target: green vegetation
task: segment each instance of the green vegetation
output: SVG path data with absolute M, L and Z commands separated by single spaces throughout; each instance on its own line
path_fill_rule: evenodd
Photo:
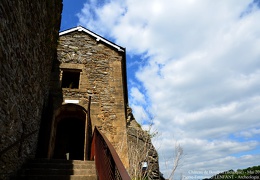
M 215 179 L 219 180 L 226 179 L 260 179 L 260 165 L 258 166 L 249 167 L 245 169 L 238 169 L 237 171 L 231 170 L 220 173 L 210 178 L 211 179 Z

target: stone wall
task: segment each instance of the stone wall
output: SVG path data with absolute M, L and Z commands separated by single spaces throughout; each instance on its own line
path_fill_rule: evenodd
M 117 151 L 126 168 L 128 168 L 127 137 L 126 134 L 126 112 L 127 96 L 125 91 L 126 87 L 125 77 L 123 75 L 125 73 L 125 52 L 120 51 L 103 42 L 98 41 L 92 36 L 82 31 L 76 31 L 60 36 L 58 48 L 58 54 L 59 66 L 60 80 L 57 80 L 55 73 L 53 79 L 53 89 L 52 93 L 54 98 L 54 113 L 61 105 L 61 100 L 59 96 L 59 88 L 61 87 L 62 75 L 67 70 L 79 71 L 80 73 L 79 87 L 74 89 L 70 88 L 62 88 L 62 98 L 63 104 L 68 100 L 74 100 L 78 101 L 78 105 L 83 106 L 87 111 L 88 107 L 88 97 L 92 95 L 91 102 L 91 111 L 90 111 L 92 123 L 92 127 L 98 126 L 113 145 Z
M 0 87 L 0 157 L 0 179 L 3 179 L 17 170 L 24 161 L 29 157 L 34 156 L 36 151 L 38 134 L 42 113 L 44 108 L 44 104 L 47 104 L 50 76 L 52 67 L 52 63 L 56 57 L 56 50 L 62 5 L 62 0 L 43 0 L 39 1 L 23 0 L 0 0 Z

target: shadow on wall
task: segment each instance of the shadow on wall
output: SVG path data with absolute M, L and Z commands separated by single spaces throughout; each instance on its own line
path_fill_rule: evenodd
M 0 57 L 1 61 L 0 68 L 0 82 L 1 86 L 0 91 L 0 157 L 0 167 L 1 179 L 5 179 L 11 174 L 15 172 L 27 159 L 35 155 L 42 112 L 44 108 L 44 102 L 47 102 L 48 96 L 51 71 L 53 62 L 56 58 L 56 51 L 62 8 L 62 0 L 51 1 L 51 0 L 34 1 L 22 0 L 18 1 L 0 0 Z

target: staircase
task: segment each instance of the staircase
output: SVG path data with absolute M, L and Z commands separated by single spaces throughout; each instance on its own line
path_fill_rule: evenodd
M 17 176 L 16 176 L 10 179 L 15 180 L 95 180 L 99 179 L 97 177 L 95 165 L 94 161 L 90 161 L 70 160 L 63 160 L 51 159 L 53 160 L 45 159 L 34 159 L 29 162 L 19 171 Z

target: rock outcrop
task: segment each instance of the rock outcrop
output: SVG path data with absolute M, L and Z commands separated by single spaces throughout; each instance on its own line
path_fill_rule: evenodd
M 127 130 L 128 141 L 128 145 L 129 161 L 131 169 L 130 168 L 129 173 L 132 178 L 143 179 L 160 179 L 158 156 L 157 152 L 151 141 L 151 136 L 153 135 L 148 132 L 143 130 L 140 125 L 135 119 L 132 113 L 132 112 L 131 108 L 128 108 Z

